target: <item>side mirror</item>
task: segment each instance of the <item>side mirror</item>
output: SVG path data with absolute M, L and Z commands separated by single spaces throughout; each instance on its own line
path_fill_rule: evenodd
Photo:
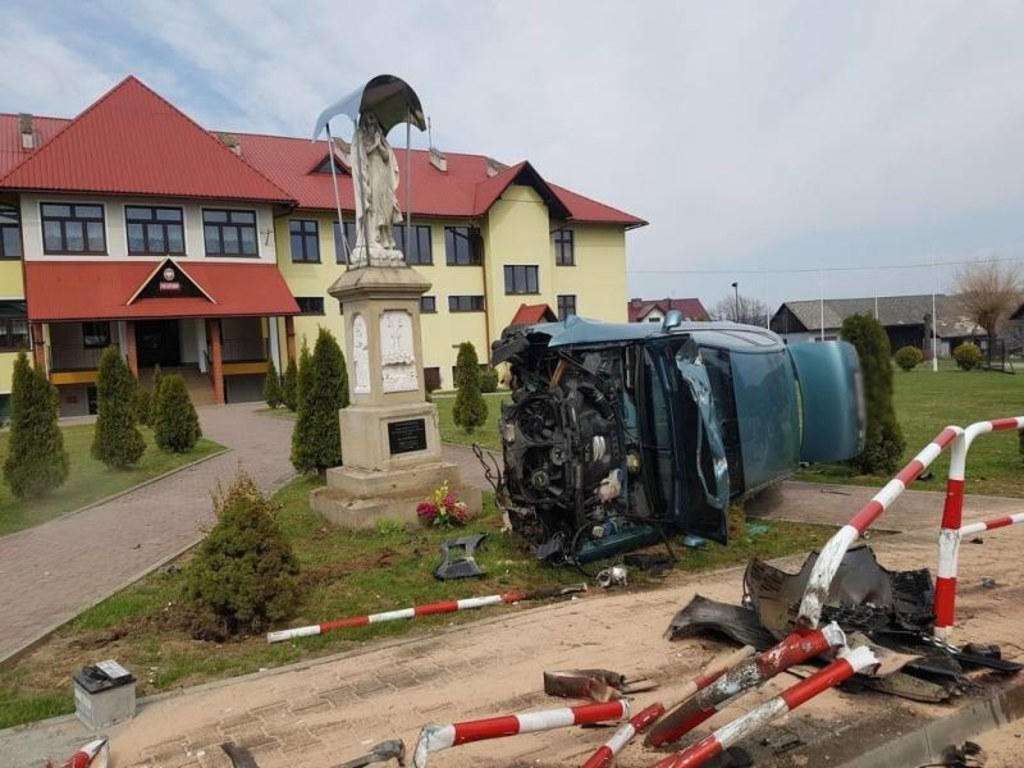
M 683 319 L 679 310 L 670 310 L 665 316 L 662 323 L 662 331 L 667 332 L 681 325 Z

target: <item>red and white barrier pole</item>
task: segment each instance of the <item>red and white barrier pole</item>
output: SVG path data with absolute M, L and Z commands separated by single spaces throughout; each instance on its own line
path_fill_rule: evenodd
M 655 725 L 645 740 L 646 746 L 655 747 L 674 742 L 711 717 L 738 695 L 765 682 L 788 668 L 822 654 L 832 652 L 846 646 L 846 638 L 839 626 L 833 622 L 821 629 L 794 633 L 772 648 L 743 662 L 714 681 L 697 695 L 683 702 Z
M 654 703 L 643 710 L 618 729 L 613 736 L 586 761 L 581 768 L 605 768 L 611 764 L 615 756 L 619 754 L 628 744 L 636 734 L 643 731 L 665 713 L 665 707 L 660 703 Z
M 631 704 L 627 698 L 614 701 L 511 715 L 446 725 L 427 725 L 422 729 L 414 754 L 414 768 L 425 768 L 430 753 L 467 743 L 584 724 L 622 720 L 631 717 Z
M 1024 513 L 1018 513 L 997 518 L 986 521 L 969 524 L 965 525 L 960 529 L 961 537 L 1009 526 L 1024 523 Z
M 822 692 L 841 683 L 856 673 L 879 663 L 874 654 L 868 647 L 859 647 L 773 698 L 719 729 L 701 741 L 655 764 L 654 768 L 697 768 L 720 754 L 737 742 L 747 737 L 777 716 L 791 711 Z
M 952 448 L 946 495 L 939 539 L 939 552 L 935 594 L 935 636 L 944 639 L 950 636 L 954 623 L 959 551 L 961 539 L 965 532 L 962 525 L 963 504 L 967 454 L 975 438 L 991 432 L 1024 428 L 1024 417 L 1011 417 L 975 423 L 959 431 Z
M 848 549 L 857 539 L 940 454 L 959 435 L 959 428 L 947 427 L 892 479 L 856 514 L 852 520 L 835 534 L 822 549 L 813 568 L 799 608 L 799 624 L 812 629 L 818 627 L 823 606 L 835 575 Z
M 452 601 L 447 601 L 368 615 L 348 618 L 296 628 L 267 633 L 268 643 L 274 643 L 295 638 L 319 635 L 329 631 L 342 628 L 355 627 L 420 616 L 454 612 L 519 601 L 527 599 L 528 595 L 520 593 L 507 593 Z
M 77 751 L 67 762 L 63 764 L 62 768 L 106 768 L 109 757 L 109 745 L 107 737 L 102 737 L 86 744 Z M 102 762 L 94 764 L 94 760 L 102 751 Z M 46 764 L 52 767 L 52 762 Z

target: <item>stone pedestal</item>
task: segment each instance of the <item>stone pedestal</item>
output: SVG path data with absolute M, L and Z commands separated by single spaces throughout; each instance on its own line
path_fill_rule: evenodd
M 328 291 L 343 303 L 351 405 L 339 413 L 344 466 L 327 471 L 327 486 L 311 493 L 311 507 L 335 525 L 348 528 L 371 528 L 382 518 L 417 522 L 416 503 L 429 498 L 444 481 L 475 514 L 481 510 L 481 491 L 462 485 L 457 466 L 442 461 L 436 406 L 426 402 L 422 370 L 419 300 L 431 284 L 411 268 L 404 266 L 366 266 L 346 271 Z

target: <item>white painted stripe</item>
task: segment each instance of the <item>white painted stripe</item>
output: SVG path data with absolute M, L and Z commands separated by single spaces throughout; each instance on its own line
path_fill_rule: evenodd
M 435 725 L 425 725 L 421 731 L 414 753 L 413 763 L 416 768 L 426 768 L 429 753 L 449 748 L 454 745 L 455 737 L 455 730 L 454 725 L 439 726 Z
M 942 452 L 942 448 L 937 442 L 931 442 L 914 458 L 921 462 L 926 469 Z
M 415 616 L 415 608 L 408 608 L 398 610 L 368 615 L 369 624 L 378 623 L 392 620 L 412 618 Z
M 822 628 L 822 634 L 829 643 L 832 648 L 841 648 L 846 646 L 846 636 L 838 624 L 834 621 Z
M 967 448 L 967 441 L 965 432 L 962 428 L 956 427 L 957 435 L 951 444 L 950 466 L 948 476 L 949 479 L 963 481 L 965 476 Z
M 571 708 L 559 708 L 551 710 L 529 713 L 524 713 L 516 715 L 520 724 L 519 733 L 528 733 L 570 726 L 575 723 L 575 716 Z
M 830 585 L 848 548 L 860 535 L 857 529 L 848 523 L 836 533 L 823 548 L 814 566 L 803 596 L 800 607 L 800 618 L 809 623 L 810 628 L 817 628 L 821 613 L 823 599 L 827 597 Z
M 905 489 L 904 483 L 896 478 L 892 478 L 872 499 L 877 501 L 882 505 L 883 509 L 887 509 L 892 503 Z
M 612 752 L 615 755 L 622 751 L 629 742 L 636 734 L 636 729 L 632 724 L 626 723 L 619 728 L 611 738 L 605 744 Z
M 268 633 L 267 636 L 268 643 L 274 643 L 294 638 L 319 635 L 321 632 L 319 625 L 312 625 L 304 627 L 277 631 Z
M 937 578 L 956 578 L 958 565 L 958 555 L 962 530 L 946 529 L 941 529 L 939 540 L 939 557 L 937 569 Z
M 501 595 L 492 595 L 490 596 L 480 597 L 458 600 L 457 605 L 459 610 L 478 608 L 498 604 L 503 602 Z
M 850 664 L 854 672 L 858 672 L 875 665 L 879 663 L 877 658 L 869 646 L 860 646 L 844 653 L 840 653 L 838 657 L 842 658 Z
M 962 526 L 959 532 L 961 537 L 978 533 L 988 530 L 986 522 L 979 522 Z M 941 576 L 942 558 L 943 554 L 940 549 L 940 574 Z
M 726 749 L 758 729 L 777 716 L 787 711 L 787 705 L 781 697 L 775 697 L 715 731 L 712 736 L 722 745 L 723 750 Z

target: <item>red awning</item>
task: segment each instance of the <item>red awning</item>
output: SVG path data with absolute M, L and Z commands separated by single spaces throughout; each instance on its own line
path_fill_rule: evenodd
M 558 320 L 557 316 L 547 303 L 532 305 L 522 304 L 511 321 L 509 325 L 532 325 L 547 322 L 554 322 Z
M 161 318 L 273 316 L 297 315 L 300 311 L 277 266 L 272 264 L 193 263 L 183 260 L 174 264 L 199 290 L 200 295 L 162 296 L 149 297 L 139 291 L 150 282 L 160 262 L 98 261 L 25 261 L 25 270 L 29 320 L 39 322 L 126 319 L 157 319 Z

